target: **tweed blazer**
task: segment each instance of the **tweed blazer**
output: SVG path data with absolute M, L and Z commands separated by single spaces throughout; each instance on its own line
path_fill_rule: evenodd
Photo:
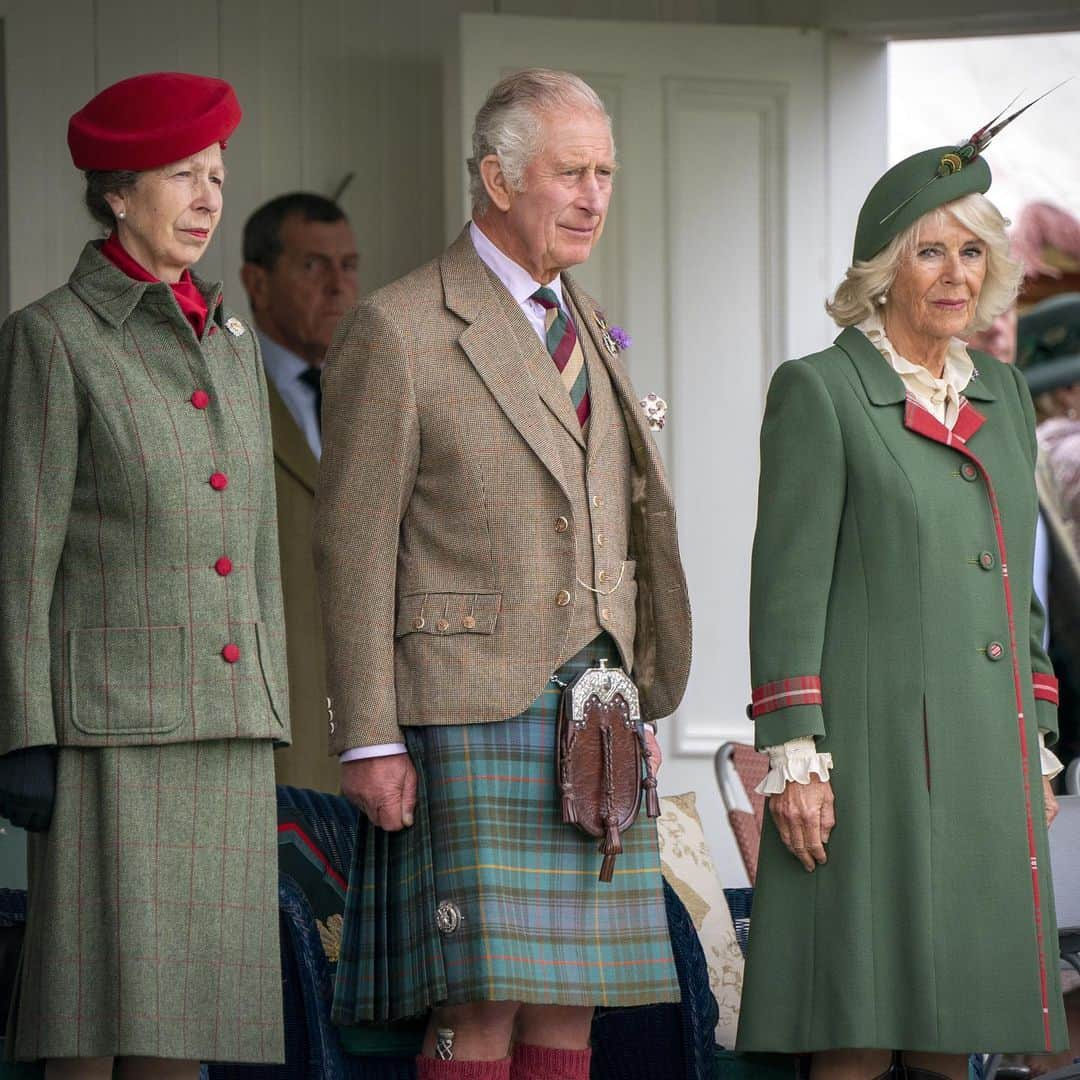
M 402 726 L 500 721 L 519 714 L 537 697 L 564 656 L 576 600 L 560 605 L 558 594 L 575 580 L 576 544 L 571 506 L 550 424 L 522 345 L 537 336 L 477 255 L 466 230 L 442 256 L 362 301 L 340 326 L 324 370 L 323 445 L 316 509 L 315 547 L 327 647 L 331 748 L 337 750 L 402 740 Z M 674 711 L 686 687 L 691 647 L 688 594 L 679 556 L 672 499 L 655 444 L 625 369 L 603 346 L 595 302 L 563 274 L 564 287 L 598 346 L 624 418 L 633 460 L 629 560 L 637 560 L 635 671 L 645 718 L 660 718 Z M 473 617 L 440 629 L 443 620 L 416 618 L 406 599 L 428 596 L 431 612 L 467 609 Z M 399 694 L 412 704 L 399 710 Z
M 288 740 L 288 696 L 267 390 L 255 336 L 221 306 L 220 287 L 195 280 L 212 313 L 199 341 L 166 284 L 132 281 L 88 243 L 67 285 L 9 317 L 0 333 L 0 493 L 5 513 L 0 562 L 0 752 L 41 743 L 88 747 L 181 742 L 236 737 Z
M 278 750 L 274 757 L 277 783 L 337 793 L 340 789 L 340 768 L 336 759 L 329 756 L 325 738 L 326 712 L 325 655 L 312 548 L 313 515 L 318 462 L 305 436 L 270 378 L 267 382 L 273 443 L 282 585 L 287 633 L 290 716 L 293 733 L 292 745 Z

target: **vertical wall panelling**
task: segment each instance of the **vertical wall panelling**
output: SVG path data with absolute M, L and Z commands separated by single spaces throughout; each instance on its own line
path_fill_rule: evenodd
M 15 310 L 65 282 L 85 241 L 95 234 L 95 228 L 82 205 L 82 177 L 72 166 L 66 144 L 67 118 L 94 93 L 93 4 L 68 0 L 60 4 L 10 3 L 5 20 L 5 44 L 7 89 L 9 233 L 11 307 Z
M 233 309 L 246 313 L 246 303 L 239 277 L 242 254 L 242 226 L 254 208 L 276 195 L 302 186 L 301 56 L 298 44 L 302 14 L 300 0 L 222 0 L 220 26 L 221 75 L 234 85 L 244 113 L 243 121 L 226 148 L 227 181 L 224 192 L 224 210 L 215 245 L 220 254 L 226 302 Z
M 5 68 L 4 33 L 4 21 L 0 14 L 0 222 L 5 236 L 9 235 L 9 219 L 7 195 L 7 188 L 9 168 L 6 129 L 6 114 L 7 110 Z M 4 318 L 10 310 L 9 277 L 9 264 L 10 252 L 7 244 L 0 246 L 0 319 Z

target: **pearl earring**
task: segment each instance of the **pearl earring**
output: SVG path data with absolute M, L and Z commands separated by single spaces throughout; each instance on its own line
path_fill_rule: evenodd
M 888 297 L 888 293 L 881 293 L 876 299 L 877 305 L 885 305 L 887 301 Z
M 118 220 L 124 221 L 126 217 L 126 212 L 122 210 L 117 213 Z

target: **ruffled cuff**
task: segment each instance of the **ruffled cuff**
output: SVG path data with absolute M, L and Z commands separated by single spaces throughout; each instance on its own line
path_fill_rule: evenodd
M 756 793 L 764 795 L 781 794 L 789 781 L 808 785 L 812 774 L 816 774 L 822 781 L 828 781 L 833 762 L 831 753 L 817 753 L 815 738 L 808 736 L 793 739 L 777 746 L 766 747 L 765 752 L 769 755 L 770 769 L 767 775 L 755 789 Z
M 1039 737 L 1041 770 L 1043 776 L 1051 780 L 1064 770 L 1064 765 L 1046 745 L 1045 740 L 1046 732 L 1040 729 L 1038 733 Z

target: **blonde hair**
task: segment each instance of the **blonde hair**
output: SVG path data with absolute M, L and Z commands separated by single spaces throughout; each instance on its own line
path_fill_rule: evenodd
M 873 313 L 887 294 L 905 260 L 914 256 L 922 229 L 930 220 L 939 225 L 948 214 L 987 245 L 987 270 L 976 306 L 974 319 L 966 331 L 973 332 L 988 328 L 995 318 L 1013 306 L 1023 275 L 1021 263 L 1010 257 L 1007 230 L 1009 222 L 983 194 L 973 193 L 930 211 L 894 238 L 884 249 L 869 260 L 859 260 L 849 267 L 843 280 L 825 306 L 828 313 L 838 325 L 844 327 L 858 324 Z

